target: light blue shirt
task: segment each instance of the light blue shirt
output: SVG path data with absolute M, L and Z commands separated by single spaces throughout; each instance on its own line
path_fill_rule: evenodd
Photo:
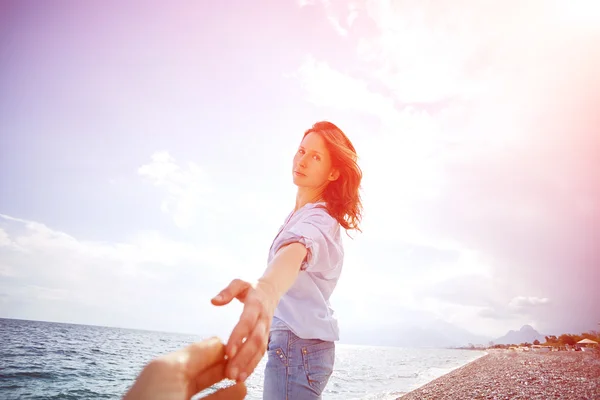
M 281 246 L 296 242 L 302 243 L 308 250 L 307 256 L 301 266 L 299 274 L 291 288 L 282 296 L 274 314 L 271 330 L 289 329 L 300 338 L 333 341 L 339 340 L 339 331 L 337 319 L 329 301 L 331 295 L 338 282 L 342 270 L 344 254 L 341 236 L 341 226 L 325 209 L 325 202 L 307 204 L 288 217 L 274 240 L 269 253 L 268 262 L 270 263 Z

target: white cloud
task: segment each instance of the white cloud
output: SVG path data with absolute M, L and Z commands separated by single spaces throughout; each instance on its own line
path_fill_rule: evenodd
M 574 322 L 584 326 L 599 296 L 587 290 L 598 275 L 596 242 L 598 222 L 597 144 L 581 133 L 586 125 L 595 127 L 598 64 L 594 62 L 599 13 L 582 2 L 508 1 L 405 2 L 394 1 L 321 1 L 324 18 L 336 31 L 319 43 L 301 43 L 330 58 L 307 57 L 294 74 L 313 107 L 291 113 L 304 120 L 306 112 L 341 116 L 359 152 L 364 173 L 365 231 L 356 241 L 346 240 L 347 263 L 333 303 L 343 325 L 408 323 L 430 314 L 482 333 L 501 332 L 532 320 L 557 328 Z M 99 310 L 97 324 L 118 321 L 161 329 L 190 330 L 238 316 L 229 310 L 221 314 L 207 306 L 214 289 L 240 275 L 256 278 L 264 268 L 268 246 L 293 201 L 293 192 L 286 201 L 282 187 L 259 174 L 242 188 L 213 176 L 208 158 L 188 164 L 176 161 L 168 152 L 158 152 L 136 172 L 157 188 L 162 210 L 184 229 L 175 241 L 156 231 L 137 232 L 118 242 L 87 241 L 45 225 L 5 216 L 0 234 L 0 298 L 3 312 L 73 321 L 68 314 L 84 317 Z M 285 175 L 270 163 L 280 157 L 279 149 L 253 142 L 247 160 L 264 153 L 264 172 Z M 289 127 L 289 117 L 285 125 L 270 124 L 279 144 L 296 142 L 278 130 Z M 315 5 L 317 1 L 301 0 L 299 6 Z M 182 124 L 181 132 L 190 132 L 190 124 Z M 182 69 L 181 82 L 189 80 Z
M 226 336 L 239 312 L 237 305 L 222 310 L 211 306 L 209 300 L 240 270 L 243 261 L 223 248 L 172 241 L 157 232 L 140 232 L 124 242 L 114 243 L 83 241 L 39 223 L 6 216 L 2 216 L 1 220 L 10 240 L 19 245 L 20 249 L 3 247 L 0 253 L 0 294 L 3 299 L 3 315 L 37 319 L 50 319 L 98 324 L 121 325 L 125 321 L 131 321 L 130 326 L 151 329 L 214 333 Z M 223 325 L 215 321 L 230 321 Z
M 9 240 L 8 235 L 4 230 L 0 228 L 0 246 L 9 246 L 12 242 Z
M 346 22 L 350 28 L 351 28 L 359 14 L 359 12 L 358 7 L 356 3 L 350 3 L 349 6 L 349 11 L 348 15 L 346 19 Z
M 546 305 L 550 303 L 550 300 L 547 298 L 541 298 L 533 296 L 517 296 L 510 301 L 509 306 L 516 309 L 520 309 L 525 308 L 538 306 L 542 305 Z
M 13 250 L 22 250 L 18 244 L 14 241 L 12 240 L 8 234 L 4 229 L 0 228 L 0 248 L 4 247 Z M 0 218 L 9 219 L 11 218 L 5 215 L 1 214 L 0 215 Z
M 358 17 L 357 2 L 351 2 L 335 0 L 320 0 L 319 2 L 323 7 L 328 21 L 337 34 L 341 36 L 346 36 L 354 21 Z M 301 7 L 317 4 L 317 0 L 299 0 L 298 4 Z M 343 27 L 345 23 L 348 27 Z
M 19 275 L 16 269 L 6 264 L 0 264 L 0 277 L 18 277 Z
M 358 112 L 365 114 L 371 114 L 385 118 L 396 113 L 392 99 L 386 97 L 369 89 L 366 83 L 334 69 L 326 61 L 317 61 L 314 57 L 308 56 L 295 75 L 301 82 L 310 102 L 318 106 Z
M 162 211 L 171 215 L 175 224 L 181 228 L 188 228 L 195 223 L 201 208 L 207 204 L 207 199 L 213 191 L 212 186 L 206 173 L 203 169 L 193 162 L 188 163 L 187 168 L 180 167 L 168 152 L 157 152 L 152 157 L 152 162 L 144 165 L 138 169 L 138 173 L 155 185 L 166 190 L 167 196 L 161 206 Z
M 298 0 L 298 5 L 301 7 L 309 6 L 310 5 L 314 5 L 316 2 L 316 0 Z
M 328 19 L 334 28 L 340 35 L 345 36 L 349 33 L 348 32 L 345 28 L 343 28 L 340 22 L 336 17 L 332 16 L 328 16 Z
M 521 324 L 534 320 L 550 330 L 589 323 L 588 305 L 598 299 L 582 276 L 598 274 L 591 262 L 599 256 L 587 240 L 575 242 L 564 232 L 585 232 L 589 235 L 598 235 L 593 225 L 600 215 L 593 199 L 600 195 L 600 188 L 592 171 L 598 171 L 597 157 L 589 152 L 599 144 L 592 128 L 598 125 L 597 114 L 591 105 L 599 102 L 597 47 L 600 43 L 600 11 L 588 3 L 548 2 L 536 0 L 517 3 L 464 1 L 449 3 L 431 2 L 369 1 L 355 8 L 363 19 L 366 13 L 378 29 L 364 32 L 359 24 L 353 24 L 348 39 L 359 36 L 356 46 L 358 58 L 336 69 L 330 60 L 306 59 L 296 75 L 310 102 L 325 109 L 347 111 L 358 116 L 374 117 L 381 125 L 369 123 L 368 138 L 355 140 L 364 171 L 365 239 L 403 243 L 418 243 L 435 251 L 447 243 L 461 255 L 476 254 L 474 261 L 453 263 L 428 270 L 432 288 L 423 287 L 412 297 L 422 301 L 421 293 L 435 294 L 420 306 L 444 311 L 446 319 L 455 319 L 481 330 L 484 325 Z M 392 261 L 388 271 L 395 268 L 403 258 L 388 252 Z M 585 288 L 579 301 L 572 295 L 575 286 Z M 548 297 L 524 297 L 519 294 L 542 292 Z M 365 253 L 373 253 L 378 246 L 373 243 Z M 537 310 L 543 304 L 556 312 Z M 402 274 L 389 273 L 402 282 Z M 410 282 L 414 277 L 412 270 L 405 279 Z M 577 272 L 564 269 L 573 264 Z M 401 301 L 412 301 L 404 293 Z

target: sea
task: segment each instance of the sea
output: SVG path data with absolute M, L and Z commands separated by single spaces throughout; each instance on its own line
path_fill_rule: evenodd
M 146 363 L 155 357 L 178 349 L 203 338 L 195 335 L 84 325 L 11 319 L 0 319 L 0 399 L 119 399 L 124 395 Z M 323 395 L 324 399 L 342 400 L 359 399 L 394 399 L 485 354 L 480 351 L 452 349 L 428 349 L 350 345 L 337 343 L 334 372 Z M 246 399 L 255 400 L 262 399 L 263 372 L 266 361 L 265 356 L 247 381 L 248 393 Z M 223 381 L 219 385 L 204 391 L 193 399 L 198 399 L 222 386 L 226 386 L 232 382 Z

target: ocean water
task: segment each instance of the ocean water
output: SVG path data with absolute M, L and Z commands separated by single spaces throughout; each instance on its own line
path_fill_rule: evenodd
M 145 363 L 158 355 L 173 351 L 202 338 L 190 335 L 82 325 L 7 319 L 0 319 L 0 399 L 119 399 L 128 389 Z M 437 349 L 415 349 L 337 344 L 335 369 L 324 394 L 323 399 L 393 399 L 483 355 L 483 353 L 469 350 Z M 265 357 L 247 381 L 248 391 L 247 399 L 261 399 L 263 372 L 266 358 Z

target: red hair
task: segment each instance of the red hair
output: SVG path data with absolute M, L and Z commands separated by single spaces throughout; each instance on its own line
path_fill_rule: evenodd
M 316 123 L 304 133 L 304 137 L 310 133 L 317 133 L 324 139 L 331 156 L 333 166 L 339 173 L 338 179 L 329 183 L 323 194 L 323 198 L 327 204 L 327 209 L 330 215 L 335 218 L 344 229 L 361 231 L 359 227 L 362 216 L 362 203 L 359 191 L 361 187 L 362 172 L 357 163 L 357 156 L 355 148 L 345 134 L 335 124 L 325 121 Z

